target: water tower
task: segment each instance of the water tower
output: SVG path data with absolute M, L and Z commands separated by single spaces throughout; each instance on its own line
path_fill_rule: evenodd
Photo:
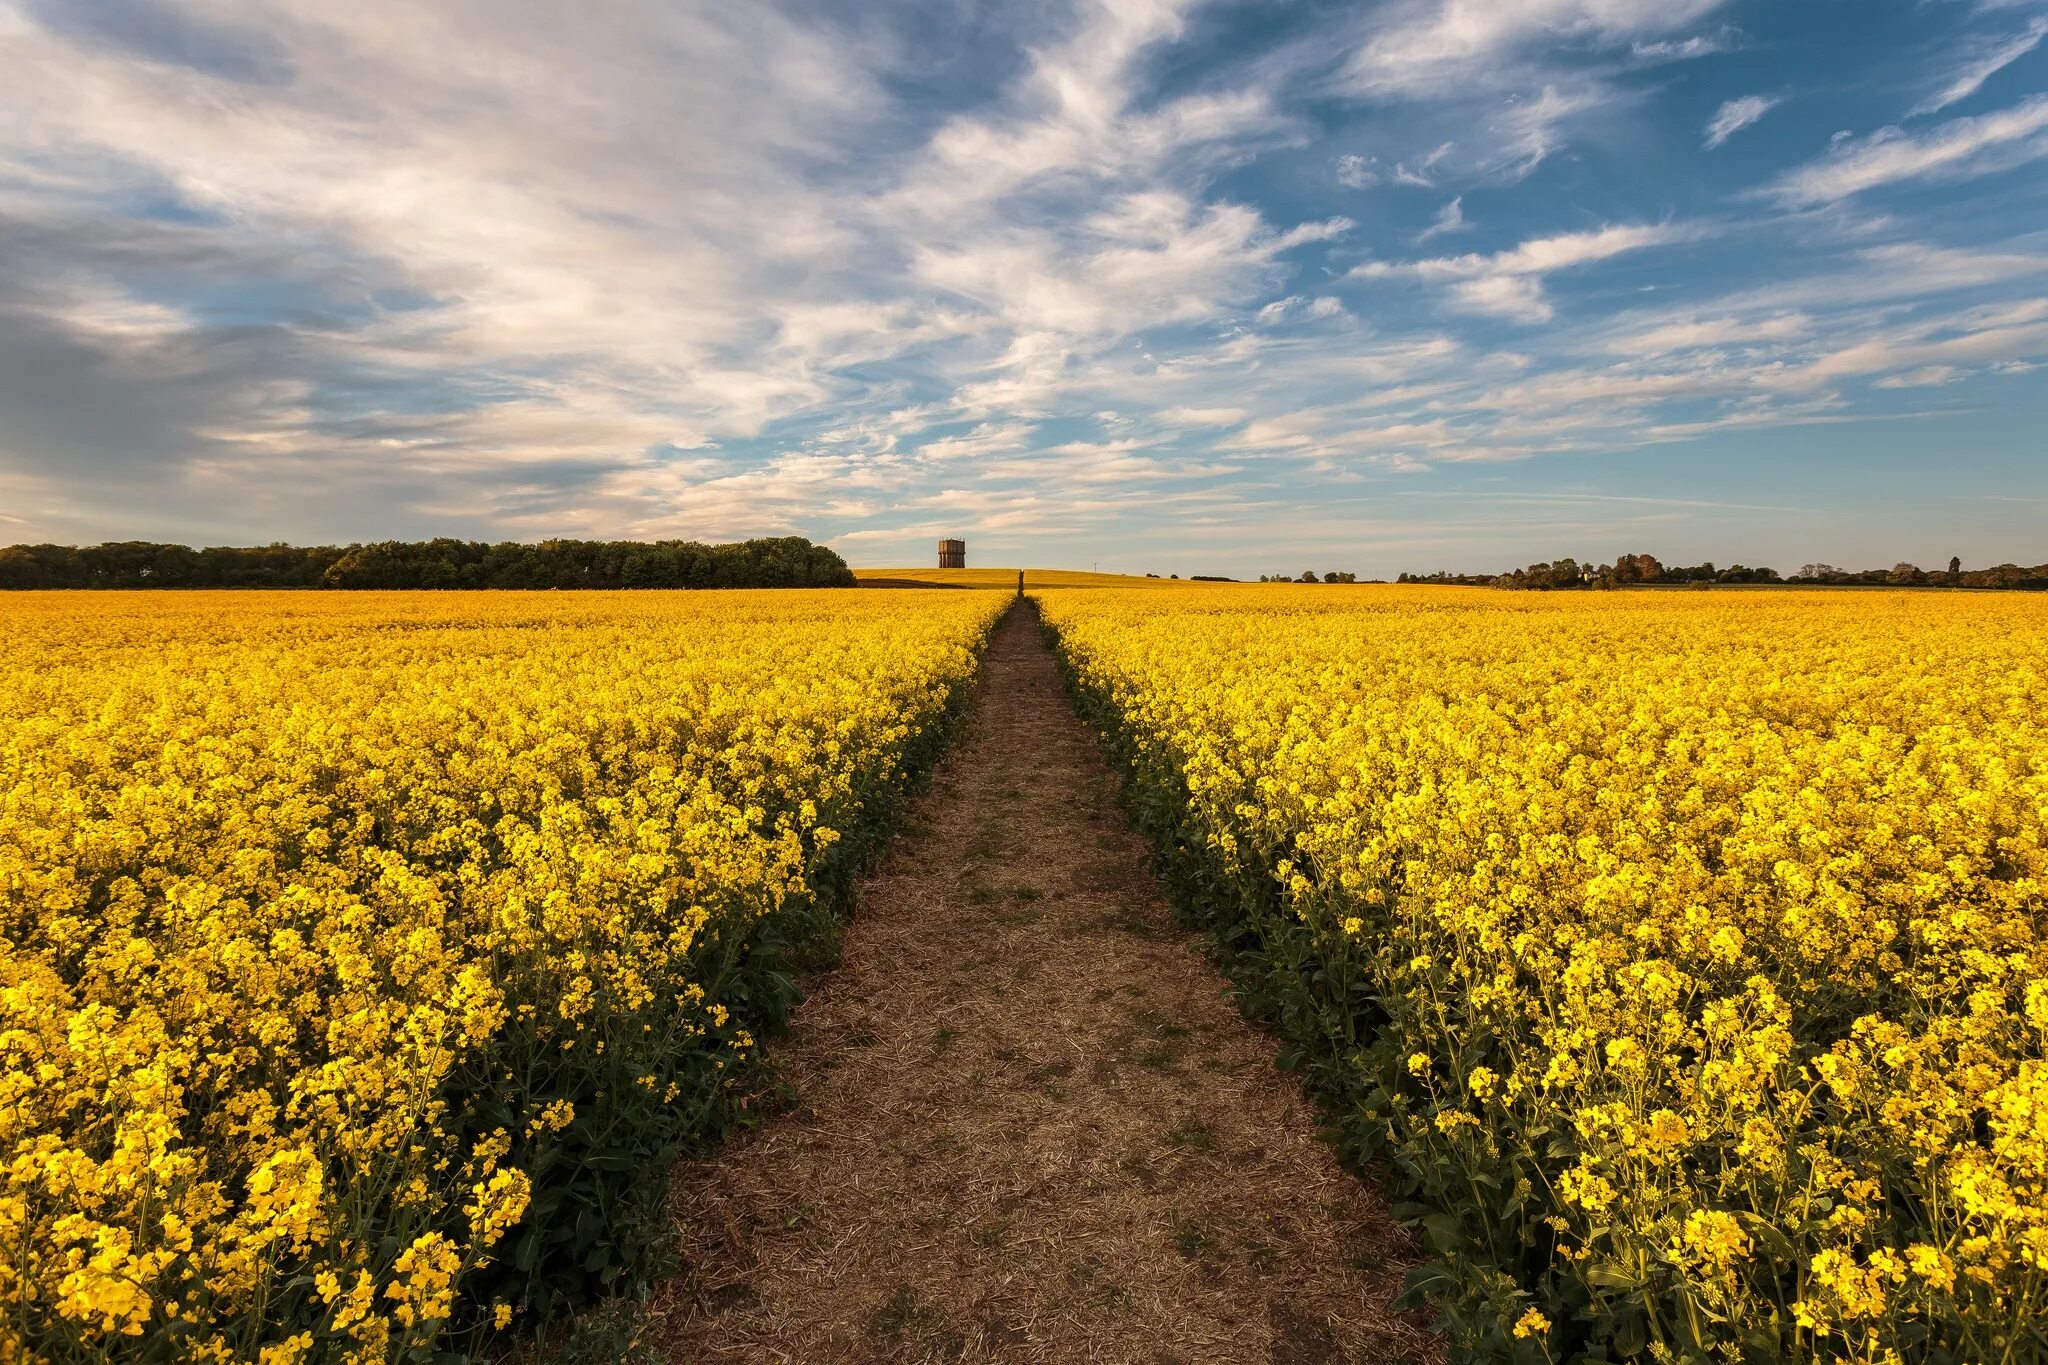
M 957 539 L 943 539 L 938 542 L 938 568 L 965 568 L 965 541 Z

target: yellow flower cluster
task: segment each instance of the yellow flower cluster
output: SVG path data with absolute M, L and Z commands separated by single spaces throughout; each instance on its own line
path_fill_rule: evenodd
M 1504 1355 L 1551 1320 L 1588 1350 L 1773 1357 L 2017 1361 L 2048 1352 L 2048 602 L 1945 594 L 1757 592 L 1512 595 L 1457 589 L 1206 589 L 1166 595 L 1047 591 L 1041 598 L 1083 700 L 1130 758 L 1151 821 L 1201 864 L 1194 883 L 1223 887 L 1234 938 L 1265 956 L 1268 987 L 1342 1084 L 1358 1145 L 1391 1155 L 1436 1214 L 1425 1223 L 1445 1262 L 1434 1283 Z
M 759 992 L 738 992 L 759 924 L 815 904 L 851 840 L 888 807 L 972 672 L 979 642 L 1003 601 L 992 594 L 804 592 L 611 594 L 74 593 L 0 595 L 0 1119 L 0 1359 L 376 1360 L 431 1349 L 452 1330 L 511 1318 L 511 1304 L 470 1300 L 468 1282 L 490 1271 L 527 1300 L 570 1232 L 537 1223 L 579 1220 L 573 1255 L 596 1265 L 609 1231 L 570 1209 L 589 1171 L 638 1180 L 711 1112 L 729 1066 L 748 1052 Z

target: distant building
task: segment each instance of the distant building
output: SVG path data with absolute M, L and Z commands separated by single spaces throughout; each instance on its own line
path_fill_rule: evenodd
M 965 568 L 965 541 L 956 539 L 943 539 L 938 542 L 938 568 Z

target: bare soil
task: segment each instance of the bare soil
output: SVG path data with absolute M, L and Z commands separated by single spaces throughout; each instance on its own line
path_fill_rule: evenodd
M 962 734 L 859 898 L 840 964 L 820 979 L 773 1055 L 794 1099 L 787 1111 L 679 1172 L 676 1206 L 683 1271 L 658 1290 L 648 1325 L 656 1355 L 677 1361 L 908 1361 L 1321 1362 L 1436 1361 L 1441 1354 L 1420 1320 L 1389 1308 L 1418 1252 L 1371 1186 L 1340 1170 L 1295 1082 L 1275 1067 L 1276 1041 L 1236 1013 L 1224 980 L 1175 921 L 1116 802 L 1116 779 L 1064 696 L 1029 602 L 998 625 Z

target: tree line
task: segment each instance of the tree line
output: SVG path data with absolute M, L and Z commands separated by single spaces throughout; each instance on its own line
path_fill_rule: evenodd
M 1650 554 L 1626 554 L 1609 564 L 1582 563 L 1569 557 L 1500 574 L 1464 574 L 1441 571 L 1425 575 L 1401 573 L 1397 583 L 1477 585 L 1526 590 L 1601 589 L 1644 584 L 1775 584 L 2048 590 L 2048 564 L 2026 567 L 2010 563 L 1983 569 L 1963 570 L 1959 556 L 1951 559 L 1946 570 L 1925 570 L 1904 561 L 1889 568 L 1852 571 L 1821 563 L 1807 564 L 1788 577 L 1772 569 L 1737 565 L 1721 568 L 1710 561 L 1696 566 L 1666 566 Z
M 43 544 L 0 547 L 0 589 L 193 588 L 472 589 L 854 587 L 857 580 L 838 553 L 800 537 L 777 537 L 731 543 L 548 540 L 536 543 L 488 543 L 442 538 L 426 541 L 299 547 L 279 543 L 255 547 L 206 547 L 133 541 L 78 547 Z

